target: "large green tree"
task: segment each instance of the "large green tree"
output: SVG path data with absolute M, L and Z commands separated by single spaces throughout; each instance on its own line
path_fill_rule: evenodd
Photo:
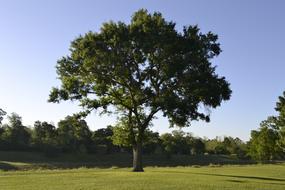
M 282 152 L 282 156 L 285 157 L 285 90 L 282 95 L 278 97 L 278 102 L 277 100 L 275 110 L 277 111 L 278 115 L 274 117 L 270 117 L 272 122 L 271 122 L 275 129 L 278 130 L 279 138 L 279 142 L 278 140 L 277 146 L 281 148 L 280 149 Z
M 59 59 L 56 67 L 58 76 L 61 81 L 61 87 L 51 89 L 49 102 L 58 102 L 62 100 L 78 100 L 83 108 L 81 115 L 86 115 L 96 108 L 104 113 L 114 112 L 121 118 L 127 117 L 127 126 L 132 138 L 133 154 L 133 171 L 143 171 L 142 162 L 142 145 L 145 132 L 156 114 L 161 111 L 169 120 L 171 125 L 184 126 L 189 126 L 192 119 L 209 121 L 209 115 L 208 108 L 215 108 L 220 105 L 222 101 L 230 99 L 231 91 L 225 78 L 217 75 L 215 69 L 210 60 L 221 53 L 220 45 L 217 41 L 218 37 L 211 32 L 204 34 L 200 32 L 198 26 L 185 26 L 180 33 L 175 28 L 175 23 L 166 21 L 158 11 L 152 14 L 143 9 L 135 12 L 129 24 L 121 22 L 112 22 L 104 23 L 99 32 L 90 32 L 72 41 L 69 55 Z M 205 111 L 201 108 L 206 107 Z
M 267 160 L 279 158 L 285 158 L 285 90 L 282 95 L 278 97 L 278 101 L 277 101 L 275 109 L 277 112 L 277 116 L 270 116 L 265 120 L 261 122 L 259 130 L 255 130 L 251 132 L 251 137 L 249 145 L 250 150 L 250 154 L 254 159 L 261 160 Z
M 249 142 L 249 153 L 252 158 L 259 161 L 265 161 L 272 160 L 276 158 L 278 158 L 278 154 L 280 153 L 280 148 L 276 145 L 279 140 L 278 132 L 273 128 L 268 126 L 266 123 L 267 123 L 267 121 L 263 121 L 259 130 L 253 130 L 251 133 L 251 138 Z

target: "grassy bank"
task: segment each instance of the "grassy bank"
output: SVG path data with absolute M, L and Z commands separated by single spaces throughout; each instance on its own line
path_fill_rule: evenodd
M 101 155 L 103 154 L 61 154 L 55 157 L 45 157 L 43 153 L 29 152 L 1 151 L 0 152 L 0 170 L 18 170 L 37 169 L 41 168 L 48 169 L 71 169 L 83 167 L 92 168 L 94 167 L 99 168 L 109 168 L 114 167 L 123 168 L 132 166 L 132 155 L 127 153 L 109 154 Z M 211 165 L 223 165 L 236 164 L 240 165 L 245 164 L 251 164 L 255 162 L 244 160 L 240 160 L 234 157 L 225 156 L 219 155 L 202 155 L 198 156 L 178 155 L 174 155 L 170 157 L 160 154 L 157 155 L 144 155 L 143 162 L 144 160 L 144 166 L 155 167 L 165 167 L 188 166 L 198 165 L 202 166 Z

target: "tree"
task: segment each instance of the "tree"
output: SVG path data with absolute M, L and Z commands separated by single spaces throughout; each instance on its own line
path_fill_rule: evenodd
M 198 138 L 194 138 L 192 139 L 191 148 L 191 153 L 192 155 L 203 154 L 205 151 L 205 144 L 202 139 Z
M 272 128 L 270 128 L 267 126 L 262 126 L 261 124 L 261 127 L 259 131 L 254 129 L 251 133 L 251 138 L 249 144 L 249 153 L 252 158 L 256 160 L 262 161 L 266 161 L 271 160 L 277 157 L 280 150 L 279 149 L 276 145 L 277 141 L 279 140 L 278 133 L 277 131 Z
M 94 132 L 93 136 L 92 137 L 93 141 L 97 144 L 108 144 L 112 143 L 111 136 L 112 138 L 113 132 L 113 126 L 109 125 L 105 128 L 102 128 L 95 131 Z
M 61 81 L 61 87 L 52 89 L 49 98 L 49 102 L 58 102 L 62 100 L 78 100 L 83 109 L 80 115 L 85 116 L 95 109 L 100 110 L 104 113 L 117 113 L 119 118 L 127 118 L 127 122 L 133 149 L 133 171 L 143 171 L 142 160 L 142 146 L 145 132 L 158 112 L 162 112 L 164 116 L 168 118 L 171 126 L 189 126 L 192 120 L 199 120 L 209 121 L 209 108 L 217 108 L 223 100 L 229 100 L 231 93 L 229 84 L 224 77 L 219 77 L 215 71 L 216 67 L 211 64 L 210 60 L 219 55 L 221 51 L 217 36 L 211 32 L 202 35 L 197 26 L 185 26 L 182 32 L 176 31 L 174 22 L 167 22 L 158 11 L 152 14 L 144 10 L 140 10 L 132 16 L 130 24 L 109 22 L 102 25 L 100 32 L 89 32 L 83 36 L 80 36 L 71 43 L 71 54 L 58 60 L 56 68 L 58 76 Z M 201 109 L 204 105 L 205 110 Z
M 113 144 L 112 140 L 113 132 L 113 126 L 109 125 L 105 128 L 102 128 L 95 131 L 94 132 L 92 136 L 92 139 L 94 143 L 97 148 L 100 146 L 103 147 L 101 146 L 105 147 L 106 151 L 104 152 L 107 153 L 118 152 L 119 151 L 119 147 Z
M 146 139 L 143 143 L 143 153 L 146 154 L 153 154 L 158 150 L 160 150 L 157 148 L 160 148 L 160 144 L 161 144 L 159 137 L 159 133 L 158 132 L 154 132 L 150 130 L 146 129 L 145 133 Z
M 5 128 L 3 135 L 3 139 L 11 146 L 11 149 L 15 149 L 20 150 L 27 149 L 29 145 L 29 143 L 31 139 L 31 135 L 29 129 L 22 124 L 22 119 L 18 114 L 14 113 L 13 113 L 9 116 L 8 117 L 9 125 L 6 125 Z
M 173 130 L 171 134 L 169 133 L 162 134 L 160 138 L 161 140 L 163 150 L 169 158 L 170 155 L 171 157 L 171 154 L 190 154 L 192 142 L 192 137 L 189 135 L 185 136 L 187 135 L 181 130 Z
M 208 139 L 205 141 L 206 151 L 207 153 L 212 154 L 223 154 L 225 153 L 224 150 L 222 143 L 222 140 L 218 137 L 214 138 L 216 139 Z
M 2 122 L 3 118 L 6 114 L 6 112 L 0 108 L 0 149 L 2 146 L 3 142 L 2 138 L 3 139 L 2 135 L 4 132 L 5 131 L 2 125 Z
M 172 130 L 173 139 L 173 143 L 175 146 L 175 148 L 174 149 L 176 154 L 189 154 L 191 149 L 192 148 L 188 145 L 191 144 L 192 138 L 191 136 L 187 135 L 187 137 L 190 137 L 191 141 L 190 139 L 190 143 L 188 139 L 189 139 L 190 138 L 186 138 L 186 133 L 181 130 L 174 130 L 173 132 Z M 187 141 L 188 140 L 188 143 Z
M 0 108 L 0 125 L 1 125 L 3 118 L 6 114 L 6 112 L 4 110 Z
M 278 142 L 278 146 L 279 146 L 282 152 L 284 158 L 285 156 L 285 91 L 284 91 L 282 96 L 279 96 L 279 100 L 276 104 L 275 110 L 278 112 L 278 116 L 276 117 L 271 117 L 272 125 L 274 125 L 277 129 L 279 133 L 280 139 Z
M 32 131 L 32 140 L 34 144 L 37 148 L 48 148 L 51 146 L 55 146 L 56 144 L 56 136 L 57 138 L 56 130 L 55 126 L 49 123 L 45 122 L 36 121 L 34 124 L 34 127 Z
M 90 146 L 91 140 L 91 136 L 92 136 L 91 132 L 88 127 L 87 123 L 83 120 L 80 120 L 75 117 L 71 116 L 67 116 L 66 118 L 60 121 L 59 120 L 57 131 L 59 144 L 63 149 L 65 151 L 74 151 L 82 153 L 85 153 L 88 149 L 89 144 Z
M 173 154 L 176 153 L 176 149 L 175 151 L 176 146 L 173 136 L 171 133 L 164 133 L 166 134 L 162 134 L 160 137 L 162 145 L 163 150 L 166 154 L 168 158 L 169 157 Z
M 252 131 L 251 135 L 251 139 L 249 145 L 250 150 L 249 154 L 255 159 L 260 160 L 268 160 L 276 158 L 280 158 L 285 157 L 285 90 L 282 96 L 279 96 L 276 105 L 275 109 L 278 113 L 277 116 L 269 116 L 266 120 L 262 121 L 260 125 L 260 130 Z

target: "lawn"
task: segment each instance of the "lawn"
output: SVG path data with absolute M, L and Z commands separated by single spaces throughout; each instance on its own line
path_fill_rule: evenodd
M 143 190 L 163 190 L 172 189 L 183 190 L 187 189 L 200 190 L 211 190 L 215 189 L 219 190 L 223 189 L 234 190 L 236 189 L 241 190 L 281 190 L 285 189 L 285 164 L 277 164 L 271 165 L 267 165 L 219 166 L 205 166 L 201 167 L 197 166 L 191 167 L 146 167 L 144 173 L 136 173 L 130 172 L 130 168 L 118 168 L 114 167 L 108 169 L 90 168 L 67 169 L 53 170 L 46 169 L 21 171 L 0 171 L 0 189 L 3 190 L 88 190 L 113 190 L 117 189 L 124 190 L 130 189 Z
M 106 154 L 61 154 L 56 156 L 50 157 L 46 157 L 43 153 L 35 152 L 6 151 L 0 151 L 0 170 L 18 170 L 41 169 L 73 169 L 82 167 L 95 168 L 109 168 L 114 167 L 123 168 L 132 167 L 132 155 L 128 153 Z M 220 165 L 243 165 L 254 164 L 255 162 L 248 160 L 241 160 L 234 157 L 230 157 L 225 155 L 199 155 L 195 156 L 183 155 L 173 155 L 169 157 L 159 154 L 152 155 L 144 155 L 143 158 L 144 166 L 155 167 L 165 167 L 188 166 L 198 165 L 202 166 L 206 166 L 211 164 Z
M 227 189 L 232 190 L 236 189 L 245 190 L 249 189 L 258 190 L 281 190 L 285 189 L 285 164 L 270 164 L 258 165 L 251 162 L 228 157 L 211 155 L 207 156 L 197 156 L 193 157 L 189 156 L 178 155 L 167 158 L 162 155 L 144 155 L 145 173 L 135 173 L 131 172 L 131 155 L 127 154 L 116 154 L 104 155 L 96 154 L 92 155 L 72 154 L 63 154 L 56 157 L 46 157 L 42 154 L 33 152 L 26 152 L 0 151 L 0 190 L 100 190 L 130 189 L 143 190 L 148 190 L 152 189 L 159 190 L 176 189 L 180 190 L 191 189 L 196 190 L 203 189 L 207 190 L 214 189 Z

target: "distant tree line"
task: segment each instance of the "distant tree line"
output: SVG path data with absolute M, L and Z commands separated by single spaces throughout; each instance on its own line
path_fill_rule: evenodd
M 43 152 L 48 156 L 55 156 L 60 153 L 70 153 L 109 154 L 121 152 L 132 153 L 132 145 L 128 125 L 125 125 L 126 120 L 123 120 L 114 126 L 110 126 L 93 131 L 90 130 L 85 120 L 80 119 L 76 116 L 69 116 L 58 122 L 57 126 L 51 123 L 38 121 L 35 122 L 33 127 L 28 127 L 23 125 L 21 117 L 15 113 L 7 116 L 8 124 L 2 124 L 2 121 L 6 114 L 4 110 L 0 109 L 0 150 L 29 151 L 34 151 Z M 245 142 L 238 138 L 229 137 L 217 137 L 213 139 L 195 137 L 190 133 L 186 133 L 181 130 L 175 130 L 171 133 L 159 134 L 148 129 L 145 133 L 143 147 L 143 154 L 163 154 L 168 157 L 175 154 L 190 155 L 215 154 L 230 155 L 240 159 L 251 159 L 262 162 L 273 160 L 281 160 L 285 158 L 285 91 L 276 104 L 277 115 L 268 117 L 267 119 L 261 122 L 259 129 L 251 131 L 251 136 L 249 141 Z
M 0 150 L 29 151 L 36 151 L 43 152 L 48 156 L 55 156 L 59 153 L 87 153 L 108 154 L 120 152 L 127 152 L 132 153 L 131 144 L 120 135 L 127 134 L 122 131 L 117 132 L 122 127 L 112 126 L 110 125 L 105 128 L 102 128 L 92 132 L 85 121 L 72 116 L 68 116 L 64 119 L 58 122 L 57 128 L 53 123 L 37 121 L 35 122 L 33 127 L 27 127 L 22 124 L 22 118 L 14 112 L 8 117 L 8 124 L 1 124 L 0 131 Z M 210 139 L 204 139 L 194 136 L 190 133 L 186 133 L 180 130 L 175 130 L 171 133 L 166 133 L 159 136 L 159 133 L 148 130 L 143 146 L 143 150 L 144 154 L 164 154 L 169 157 L 176 154 L 190 155 L 209 154 L 222 154 L 235 155 L 240 158 L 246 158 L 247 144 L 238 138 L 229 137 Z

